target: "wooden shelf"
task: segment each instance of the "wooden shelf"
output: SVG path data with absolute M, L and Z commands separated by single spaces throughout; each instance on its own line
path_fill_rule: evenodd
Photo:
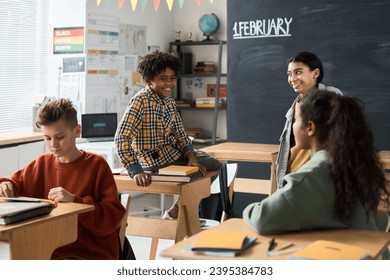
M 205 78 L 209 77 L 211 78 L 215 78 L 216 89 L 215 98 L 215 104 L 218 104 L 218 98 L 220 97 L 220 93 L 221 77 L 227 77 L 227 73 L 221 73 L 222 59 L 223 45 L 227 45 L 227 41 L 217 40 L 205 40 L 201 41 L 180 41 L 170 42 L 169 47 L 169 51 L 172 52 L 174 48 L 179 55 L 184 52 L 182 52 L 181 47 L 200 46 L 210 46 L 212 45 L 218 47 L 218 56 L 216 64 L 215 62 L 216 72 L 213 73 L 201 74 L 194 73 L 190 74 L 178 74 L 177 93 L 177 98 L 180 99 L 182 94 L 180 83 L 180 78 L 193 78 L 200 77 Z M 181 111 L 187 110 L 200 111 L 213 111 L 214 115 L 212 121 L 212 137 L 213 141 L 209 144 L 216 144 L 217 134 L 216 136 L 218 115 L 219 110 L 226 110 L 227 108 L 225 103 L 223 106 L 219 106 L 208 108 L 200 108 L 195 106 L 187 107 L 176 107 Z

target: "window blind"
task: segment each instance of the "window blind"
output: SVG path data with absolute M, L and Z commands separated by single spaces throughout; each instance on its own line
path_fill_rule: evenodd
M 23 0 L 0 0 L 0 109 L 0 131 L 31 127 L 33 122 L 32 119 L 32 105 L 33 97 L 37 95 L 44 95 L 48 90 L 48 54 L 49 30 L 48 16 L 49 8 L 49 1 Z

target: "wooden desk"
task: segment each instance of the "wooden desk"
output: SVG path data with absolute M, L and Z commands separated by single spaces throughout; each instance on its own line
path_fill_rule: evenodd
M 386 150 L 383 150 L 378 153 L 380 159 L 382 163 L 385 170 L 385 175 L 388 181 L 387 186 L 387 187 L 390 192 L 390 151 Z M 378 209 L 378 210 L 382 212 L 386 212 L 388 215 L 388 225 L 386 231 L 390 232 L 390 204 L 388 204 L 388 202 L 384 197 L 380 202 Z
M 30 142 L 39 141 L 43 140 L 43 136 L 42 132 L 34 132 L 31 127 L 28 129 L 16 130 L 12 131 L 2 132 L 0 134 L 0 146 L 12 145 L 17 144 Z
M 176 259 L 198 260 L 207 259 L 224 259 L 247 260 L 269 260 L 286 259 L 288 255 L 269 256 L 265 253 L 270 239 L 274 237 L 277 243 L 280 244 L 287 242 L 293 242 L 294 247 L 298 247 L 305 246 L 317 240 L 329 240 L 359 246 L 367 249 L 371 257 L 375 259 L 381 258 L 382 253 L 390 243 L 390 233 L 372 231 L 368 231 L 345 229 L 309 231 L 293 233 L 266 236 L 260 235 L 251 230 L 249 226 L 241 219 L 230 219 L 210 230 L 219 230 L 244 232 L 251 236 L 257 236 L 257 243 L 244 252 L 242 255 L 234 257 L 216 257 L 200 255 L 187 250 L 182 250 L 193 243 L 199 235 L 195 235 L 172 246 L 162 251 L 160 256 Z
M 219 172 L 211 172 L 206 176 L 192 181 L 188 183 L 168 182 L 154 182 L 148 187 L 141 187 L 137 186 L 134 180 L 127 175 L 114 175 L 117 186 L 119 192 L 123 192 L 127 191 L 149 193 L 180 195 L 178 219 L 174 220 L 165 220 L 158 218 L 141 217 L 129 216 L 128 221 L 128 226 L 126 230 L 126 234 L 135 236 L 152 237 L 152 244 L 150 252 L 150 260 L 155 258 L 159 238 L 168 239 L 172 239 L 178 242 L 187 236 L 191 236 L 201 231 L 198 209 L 200 202 L 203 198 L 210 196 L 211 176 L 216 176 Z
M 271 172 L 270 176 L 271 190 L 272 194 L 276 189 L 276 164 L 277 156 L 279 149 L 279 144 L 263 144 L 249 143 L 227 142 L 219 144 L 203 148 L 202 150 L 212 155 L 218 159 L 222 161 L 233 161 L 256 162 L 262 162 L 271 163 Z
M 94 210 L 94 206 L 90 205 L 74 203 L 60 203 L 50 214 L 9 225 L 0 225 L 0 240 L 8 242 L 10 247 L 10 255 L 11 259 L 20 260 L 49 260 L 54 250 L 59 247 L 74 242 L 77 238 L 77 216 L 78 214 Z
M 381 160 L 385 169 L 389 170 L 390 168 L 390 151 L 384 150 L 378 153 Z

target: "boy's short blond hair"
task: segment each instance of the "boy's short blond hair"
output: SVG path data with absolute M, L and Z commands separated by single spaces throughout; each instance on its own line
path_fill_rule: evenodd
M 72 128 L 76 127 L 78 123 L 77 118 L 77 111 L 73 105 L 71 100 L 63 98 L 51 101 L 44 105 L 39 109 L 37 114 L 36 123 L 37 127 L 48 125 L 56 122 L 60 120 L 63 120 L 65 124 Z

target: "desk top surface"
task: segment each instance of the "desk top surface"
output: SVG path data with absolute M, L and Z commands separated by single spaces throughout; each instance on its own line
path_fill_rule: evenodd
M 31 142 L 43 140 L 43 137 L 42 132 L 34 132 L 31 127 L 30 129 L 25 129 L 12 131 L 2 132 L 0 134 L 0 146 L 3 146 L 17 144 Z
M 366 231 L 347 229 L 324 230 L 308 231 L 285 234 L 272 235 L 266 236 L 257 234 L 241 219 L 230 219 L 209 230 L 214 230 L 237 231 L 247 233 L 249 237 L 257 237 L 257 241 L 255 245 L 246 250 L 242 255 L 231 258 L 229 257 L 217 257 L 201 255 L 196 254 L 191 251 L 183 249 L 191 245 L 199 235 L 195 235 L 176 244 L 162 251 L 160 256 L 178 259 L 233 259 L 242 260 L 246 259 L 261 260 L 268 260 L 287 259 L 288 254 L 273 256 L 268 256 L 266 252 L 269 242 L 274 236 L 277 246 L 289 242 L 293 242 L 293 248 L 305 246 L 317 240 L 329 240 L 362 247 L 367 249 L 370 254 L 373 258 L 378 258 L 383 251 L 390 243 L 390 233 L 371 231 Z
M 218 159 L 250 161 L 266 161 L 270 162 L 274 156 L 278 153 L 279 149 L 279 144 L 264 144 L 250 143 L 228 142 L 224 143 L 218 144 L 202 148 L 202 150 L 213 155 Z
M 208 172 L 205 177 L 201 177 L 193 180 L 187 183 L 181 182 L 156 181 L 154 181 L 149 187 L 143 187 L 137 186 L 135 181 L 127 175 L 114 175 L 114 179 L 115 179 L 118 191 L 129 191 L 157 193 L 176 194 L 181 193 L 182 186 L 186 185 L 190 185 L 198 183 L 204 180 L 209 180 L 210 182 L 210 177 L 219 175 L 218 171 L 214 171 L 212 172 Z
M 390 169 L 390 151 L 384 150 L 379 152 L 379 156 L 381 160 L 384 164 L 385 169 Z
M 60 203 L 52 210 L 50 214 L 27 220 L 8 225 L 0 225 L 0 236 L 6 232 L 25 227 L 27 227 L 32 224 L 43 223 L 48 220 L 52 219 L 56 219 L 62 217 L 79 214 L 82 213 L 92 211 L 95 209 L 94 205 L 76 203 L 72 203 L 68 202 L 69 203 Z

